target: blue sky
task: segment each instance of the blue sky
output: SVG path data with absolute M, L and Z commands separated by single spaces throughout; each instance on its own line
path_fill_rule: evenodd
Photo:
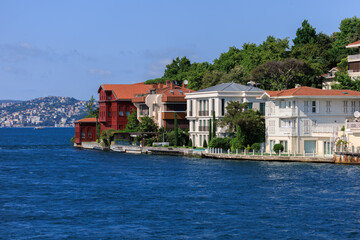
M 162 76 L 165 67 L 173 58 L 186 56 L 193 62 L 212 61 L 232 46 L 240 48 L 245 43 L 253 42 L 259 44 L 270 34 L 278 38 L 294 38 L 297 29 L 305 18 L 319 32 L 323 32 L 330 35 L 337 30 L 342 19 L 355 16 L 359 17 L 360 0 L 341 1 L 323 0 L 302 1 L 284 0 L 232 1 L 228 0 L 218 1 L 164 1 L 160 0 L 146 1 L 134 1 L 106 0 L 102 1 L 80 0 L 72 1 L 0 0 L 0 99 L 13 99 L 26 100 L 38 97 L 51 96 L 68 96 L 87 101 L 93 94 L 97 99 L 97 88 L 104 83 L 135 83 Z

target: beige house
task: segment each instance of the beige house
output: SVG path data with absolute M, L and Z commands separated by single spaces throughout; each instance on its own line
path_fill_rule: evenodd
M 189 121 L 189 131 L 193 144 L 198 147 L 202 147 L 205 139 L 208 143 L 209 135 L 210 121 L 213 117 L 212 114 L 214 111 L 216 120 L 221 119 L 226 113 L 226 106 L 228 101 L 238 101 L 242 103 L 248 103 L 248 107 L 251 109 L 258 110 L 263 113 L 265 113 L 265 101 L 259 98 L 266 92 L 264 90 L 257 88 L 250 84 L 246 86 L 232 82 L 229 83 L 224 83 L 205 89 L 200 90 L 192 93 L 187 93 L 185 98 L 187 101 L 187 118 Z M 217 126 L 216 131 L 217 137 L 225 137 L 227 134 L 227 129 Z
M 332 154 L 339 132 L 347 119 L 352 118 L 355 111 L 359 111 L 360 107 L 360 92 L 348 90 L 325 90 L 308 87 L 300 87 L 281 91 L 268 91 L 261 97 L 269 102 L 266 103 L 265 123 L 266 127 L 266 151 L 269 152 L 275 144 L 279 143 L 283 145 L 286 152 L 305 154 L 328 155 Z

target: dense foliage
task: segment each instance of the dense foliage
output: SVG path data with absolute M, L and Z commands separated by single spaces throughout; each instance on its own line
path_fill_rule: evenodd
M 284 146 L 281 144 L 276 144 L 273 146 L 273 150 L 277 153 L 284 151 Z
M 356 54 L 356 50 L 344 48 L 348 44 L 360 40 L 360 19 L 356 17 L 343 19 L 340 24 L 339 31 L 334 33 L 330 36 L 316 30 L 306 19 L 296 31 L 296 36 L 292 41 L 292 46 L 288 38 L 281 39 L 269 36 L 261 44 L 249 43 L 244 43 L 240 49 L 234 46 L 230 47 L 228 51 L 223 53 L 211 63 L 205 62 L 199 63 L 195 62 L 191 63 L 187 57 L 177 57 L 171 63 L 167 65 L 162 77 L 155 79 L 149 80 L 145 83 L 154 83 L 163 82 L 167 79 L 174 81 L 180 84 L 186 79 L 188 82 L 188 87 L 195 90 L 202 89 L 222 83 L 231 81 L 242 84 L 246 84 L 249 80 L 255 80 L 264 90 L 276 90 L 294 87 L 297 83 L 305 86 L 320 87 L 321 80 L 320 76 L 339 64 L 348 54 Z
M 213 138 L 210 142 L 208 146 L 211 148 L 219 148 L 224 149 L 226 150 L 230 148 L 230 143 L 231 139 L 229 138 Z
M 256 142 L 263 142 L 265 138 L 265 124 L 264 117 L 260 113 L 260 112 L 247 109 L 247 103 L 240 103 L 236 101 L 229 101 L 226 107 L 227 112 L 224 117 L 220 120 L 219 125 L 227 127 L 229 132 L 232 133 L 236 131 L 236 136 L 237 142 L 232 143 L 237 145 L 232 148 L 237 148 L 249 145 L 251 145 Z

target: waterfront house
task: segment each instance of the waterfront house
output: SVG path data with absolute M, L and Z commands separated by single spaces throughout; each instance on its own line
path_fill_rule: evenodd
M 99 121 L 101 125 L 101 131 L 108 129 L 112 129 L 119 130 L 125 129 L 127 122 L 127 118 L 133 110 L 137 110 L 132 101 L 132 100 L 136 95 L 147 94 L 155 90 L 154 85 L 147 85 L 143 83 L 137 83 L 135 84 L 105 84 L 101 85 L 98 91 L 99 97 Z
M 85 118 L 77 121 L 75 121 L 75 143 L 77 144 L 81 144 L 81 142 L 92 142 L 96 141 L 96 118 Z
M 267 100 L 266 105 L 265 123 L 266 127 L 266 149 L 268 152 L 273 149 L 274 144 L 279 143 L 284 146 L 284 151 L 293 153 L 325 155 L 332 154 L 338 132 L 344 124 L 345 120 L 352 117 L 355 111 L 359 111 L 360 107 L 360 92 L 349 90 L 326 90 L 308 87 L 303 87 L 299 86 L 295 88 L 281 91 L 267 91 L 261 98 Z
M 346 46 L 346 48 L 356 48 L 359 50 L 359 54 L 351 55 L 348 56 L 348 73 L 351 78 L 353 78 L 360 77 L 360 40 L 355 42 L 354 42 Z
M 266 92 L 250 84 L 246 86 L 232 82 L 228 83 L 224 83 L 211 87 L 194 92 L 186 94 L 187 106 L 187 118 L 189 121 L 189 133 L 194 146 L 201 147 L 203 144 L 204 138 L 207 142 L 209 138 L 209 127 L 210 121 L 213 117 L 213 112 L 214 110 L 216 120 L 221 119 L 226 113 L 226 106 L 228 101 L 238 101 L 242 103 L 247 102 L 250 109 L 258 110 L 263 113 L 265 112 L 265 101 L 258 98 Z M 227 135 L 226 128 L 216 127 L 216 137 L 224 137 Z
M 138 83 L 134 84 L 104 84 L 100 86 L 98 90 L 99 98 L 99 118 L 97 123 L 95 118 L 87 118 L 79 120 L 75 122 L 75 143 L 80 144 L 85 141 L 96 141 L 96 124 L 101 124 L 100 125 L 101 132 L 107 129 L 111 129 L 120 130 L 125 129 L 127 122 L 127 118 L 132 111 L 136 110 L 136 108 L 132 102 L 132 100 L 136 95 L 149 93 L 155 89 L 154 85 L 147 85 L 143 83 Z
M 137 114 L 138 119 L 144 116 L 148 116 L 153 118 L 158 127 L 163 127 L 166 129 L 174 129 L 174 124 L 175 112 L 177 115 L 177 120 L 179 128 L 184 129 L 189 128 L 189 124 L 186 118 L 186 105 L 185 94 L 193 92 L 194 91 L 187 88 L 186 89 L 186 85 L 178 86 L 174 84 L 175 83 L 167 79 L 166 84 L 159 83 L 158 85 L 154 85 L 154 88 L 149 92 L 142 94 L 140 94 L 136 97 L 132 99 L 132 102 L 136 107 L 138 109 Z

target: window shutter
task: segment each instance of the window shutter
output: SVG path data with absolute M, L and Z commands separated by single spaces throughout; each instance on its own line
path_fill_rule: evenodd
M 320 107 L 320 101 L 316 101 L 316 113 L 319 113 Z

